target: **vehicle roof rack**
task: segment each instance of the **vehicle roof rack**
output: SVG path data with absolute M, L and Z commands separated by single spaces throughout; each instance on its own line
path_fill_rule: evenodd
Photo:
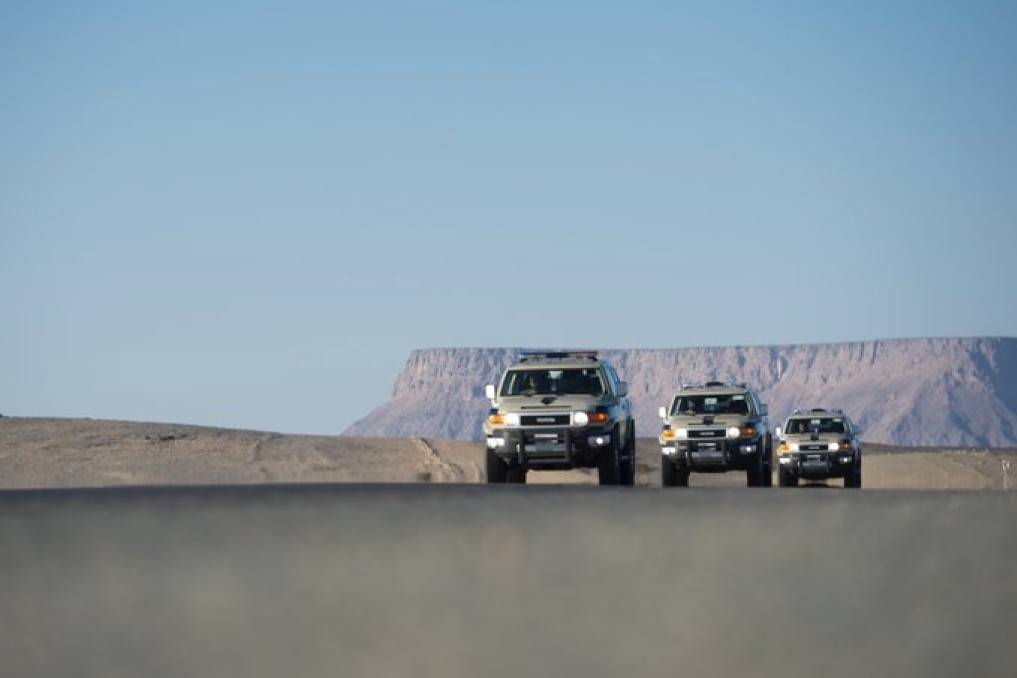
M 730 383 L 719 381 L 709 381 L 705 383 L 685 383 L 680 386 L 681 390 L 692 389 L 721 388 L 748 388 L 747 383 Z
M 594 350 L 554 351 L 529 350 L 527 351 L 520 351 L 520 362 L 530 362 L 552 360 L 585 360 L 596 361 L 598 358 L 598 351 Z
M 825 408 L 810 408 L 806 409 L 795 409 L 791 416 L 814 414 L 843 414 L 843 410 L 838 408 L 833 408 L 829 409 Z

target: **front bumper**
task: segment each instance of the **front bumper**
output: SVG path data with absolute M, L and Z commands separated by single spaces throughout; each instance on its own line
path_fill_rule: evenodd
M 702 441 L 686 439 L 660 439 L 662 454 L 680 466 L 690 470 L 703 472 L 735 470 L 743 470 L 747 467 L 749 459 L 755 458 L 755 454 L 763 449 L 761 436 L 753 438 L 732 438 L 721 440 Z
M 566 469 L 595 466 L 600 451 L 612 445 L 612 429 L 605 427 L 542 427 L 533 429 L 527 428 L 498 429 L 487 434 L 486 445 L 508 463 L 529 468 Z
M 816 479 L 839 478 L 844 477 L 853 466 L 855 462 L 855 452 L 831 451 L 803 451 L 805 452 L 780 453 L 779 462 L 782 467 L 803 478 Z

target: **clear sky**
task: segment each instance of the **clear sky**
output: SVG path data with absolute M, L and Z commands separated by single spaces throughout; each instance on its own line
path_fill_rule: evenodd
M 783 344 L 926 336 L 1017 335 L 1017 3 L 976 1 L 623 2 L 527 0 L 91 2 L 30 0 L 0 3 L 0 414 L 23 416 L 72 416 L 217 425 L 296 433 L 337 433 L 384 402 L 411 349 L 449 346 L 541 346 L 627 348 Z

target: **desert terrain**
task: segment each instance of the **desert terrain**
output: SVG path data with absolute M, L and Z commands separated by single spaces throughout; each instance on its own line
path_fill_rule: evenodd
M 0 489 L 95 487 L 147 485 L 198 485 L 281 483 L 478 483 L 484 480 L 484 449 L 481 443 L 418 437 L 390 438 L 298 435 L 173 424 L 79 419 L 0 417 Z M 907 448 L 865 443 L 864 487 L 887 489 L 1015 489 L 1017 485 L 1017 450 L 981 448 Z M 659 485 L 659 452 L 654 439 L 639 439 L 636 485 Z M 594 471 L 531 472 L 527 482 L 538 484 L 596 483 Z M 744 474 L 729 473 L 714 475 L 693 474 L 692 486 L 743 486 Z

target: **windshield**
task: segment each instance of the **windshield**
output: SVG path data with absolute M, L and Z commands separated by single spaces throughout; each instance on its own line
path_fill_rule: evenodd
M 788 433 L 794 434 L 821 433 L 844 434 L 846 431 L 844 420 L 840 418 L 799 418 L 789 420 L 786 429 Z
M 708 415 L 731 414 L 745 415 L 751 413 L 750 405 L 745 394 L 731 394 L 729 395 L 698 395 L 680 396 L 676 399 L 672 409 L 672 414 L 691 415 Z
M 570 394 L 603 395 L 605 391 L 599 368 L 541 369 L 528 369 L 510 370 L 502 383 L 501 396 L 532 395 L 555 395 Z

